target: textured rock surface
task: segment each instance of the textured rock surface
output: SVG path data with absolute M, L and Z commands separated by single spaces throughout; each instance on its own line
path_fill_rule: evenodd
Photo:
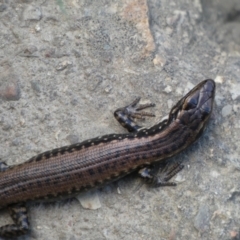
M 0 4 L 0 137 L 0 158 L 10 164 L 17 164 L 43 151 L 113 132 L 123 133 L 124 131 L 114 119 L 112 113 L 117 108 L 125 105 L 140 95 L 143 101 L 156 102 L 154 111 L 158 118 L 144 121 L 142 125 L 149 126 L 169 113 L 171 107 L 182 95 L 203 79 L 212 78 L 217 82 L 216 103 L 209 127 L 198 142 L 174 159 L 184 162 L 186 168 L 175 178 L 179 186 L 172 188 L 152 189 L 142 183 L 134 174 L 98 190 L 93 196 L 93 200 L 85 205 L 99 209 L 95 210 L 84 209 L 77 200 L 47 204 L 29 204 L 29 212 L 32 231 L 26 236 L 18 239 L 112 239 L 192 239 L 215 239 L 222 240 L 239 238 L 240 207 L 240 119 L 240 96 L 238 91 L 240 84 L 240 45 L 238 35 L 240 29 L 238 1 L 229 1 L 227 6 L 220 1 L 162 0 L 80 1 L 22 1 L 2 0 Z M 0 225 L 11 222 L 7 212 L 1 210 Z

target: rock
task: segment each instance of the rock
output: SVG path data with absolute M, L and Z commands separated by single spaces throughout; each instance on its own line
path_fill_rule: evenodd
M 232 106 L 231 105 L 227 105 L 223 107 L 222 110 L 222 116 L 224 117 L 229 116 L 232 112 Z
M 206 232 L 209 228 L 209 223 L 210 217 L 209 210 L 208 206 L 205 205 L 201 205 L 199 208 L 199 210 L 196 217 L 195 218 L 194 223 L 194 227 L 201 233 Z
M 42 17 L 42 13 L 40 7 L 32 6 L 30 5 L 24 10 L 23 15 L 23 20 L 27 21 L 30 20 L 30 21 L 32 20 L 39 21 Z
M 81 204 L 83 208 L 88 209 L 95 210 L 101 208 L 101 205 L 98 195 L 96 191 L 90 191 L 88 192 L 79 194 L 77 197 L 78 200 Z

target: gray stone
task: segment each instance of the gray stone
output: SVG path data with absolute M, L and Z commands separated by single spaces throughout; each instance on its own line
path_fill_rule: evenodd
M 231 94 L 232 100 L 239 100 L 240 98 L 240 84 L 232 84 L 234 85 L 230 88 L 230 92 Z
M 204 79 L 211 78 L 216 80 L 216 99 L 213 112 L 205 131 L 195 144 L 171 159 L 183 163 L 186 167 L 170 181 L 177 182 L 177 187 L 152 188 L 140 180 L 136 173 L 100 188 L 97 199 L 102 205 L 96 210 L 85 209 L 74 199 L 44 204 L 29 204 L 28 208 L 31 230 L 22 240 L 33 239 L 130 239 L 213 239 L 224 240 L 232 238 L 239 231 L 240 213 L 239 197 L 240 180 L 240 144 L 239 140 L 240 130 L 239 92 L 240 72 L 239 16 L 238 12 L 239 0 L 205 0 L 201 1 L 183 0 L 157 0 L 83 1 L 3 0 L 0 15 L 0 137 L 0 159 L 10 165 L 21 163 L 42 152 L 100 136 L 115 133 L 127 133 L 112 116 L 115 110 L 130 103 L 135 97 L 140 96 L 143 103 L 156 102 L 155 108 L 145 110 L 155 114 L 157 118 L 135 119 L 139 125 L 149 127 L 153 125 L 164 116 L 168 116 L 170 110 L 191 88 Z M 7 211 L 1 211 L 0 226 L 12 223 Z M 80 152 L 76 152 L 74 163 L 79 162 Z M 91 200 L 86 201 L 86 206 L 95 206 Z M 180 136 L 176 136 L 176 140 L 168 146 L 176 146 L 176 141 Z M 92 154 L 98 154 L 96 149 Z
M 36 6 L 28 5 L 24 11 L 23 14 L 23 18 L 26 22 L 28 20 L 32 20 L 39 21 L 42 17 L 42 15 L 41 8 Z
M 232 106 L 231 105 L 227 105 L 223 107 L 222 110 L 222 116 L 225 117 L 229 116 L 232 112 Z
M 210 216 L 209 209 L 207 205 L 201 205 L 199 208 L 197 215 L 195 218 L 194 223 L 194 227 L 201 233 L 206 232 L 209 228 L 209 224 Z
M 97 193 L 96 191 L 88 191 L 90 192 L 79 194 L 77 197 L 77 198 L 81 204 L 83 208 L 88 209 L 95 210 L 101 208 L 101 204 Z
M 1 4 L 0 7 L 0 12 L 4 12 L 7 8 L 7 5 L 3 4 Z

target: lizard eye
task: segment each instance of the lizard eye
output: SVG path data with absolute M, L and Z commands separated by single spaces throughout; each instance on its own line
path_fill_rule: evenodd
M 191 96 L 187 97 L 183 106 L 184 111 L 185 110 L 189 110 L 195 108 L 196 108 L 196 107 L 198 103 L 199 98 L 199 94 L 198 92 L 193 95 L 189 95 Z

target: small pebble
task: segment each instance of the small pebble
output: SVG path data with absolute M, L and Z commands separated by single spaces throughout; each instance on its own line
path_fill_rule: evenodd
M 232 106 L 231 105 L 227 105 L 223 107 L 222 110 L 222 116 L 224 117 L 229 116 L 232 112 Z
M 168 85 L 169 86 L 165 87 L 165 90 L 164 88 L 163 92 L 168 93 L 172 92 L 172 87 Z
M 35 20 L 39 21 L 42 17 L 42 13 L 40 8 L 38 7 L 36 7 L 29 5 L 25 10 L 23 14 L 23 19 L 26 20 Z
M 82 193 L 77 196 L 78 201 L 80 202 L 83 208 L 88 209 L 95 210 L 101 208 L 101 205 L 97 192 L 93 190 L 94 191 L 89 191 L 85 193 Z
M 206 232 L 209 228 L 209 222 L 210 218 L 209 209 L 207 205 L 201 205 L 199 208 L 199 210 L 196 217 L 195 218 L 194 223 L 194 227 L 201 233 Z

